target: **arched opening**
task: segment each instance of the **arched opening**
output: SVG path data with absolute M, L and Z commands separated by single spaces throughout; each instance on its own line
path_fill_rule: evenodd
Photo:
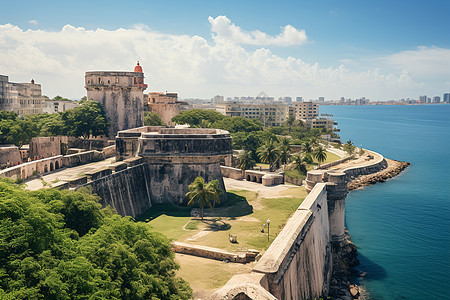
M 59 169 L 59 162 L 57 161 L 55 161 L 55 169 Z
M 50 161 L 50 171 L 53 171 L 54 170 L 53 165 L 52 161 L 51 163 Z
M 257 177 L 257 183 L 262 183 L 262 177 Z
M 48 172 L 48 167 L 45 163 L 44 168 L 44 173 Z
M 249 175 L 248 174 L 246 180 L 249 181 L 251 181 L 251 176 Z

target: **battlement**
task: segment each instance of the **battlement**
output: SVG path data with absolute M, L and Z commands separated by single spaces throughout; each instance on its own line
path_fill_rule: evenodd
M 118 159 L 122 159 L 135 156 L 150 157 L 168 157 L 217 156 L 221 157 L 232 153 L 231 141 L 231 137 L 228 131 L 217 129 L 187 128 L 166 128 L 154 126 L 143 126 L 145 127 L 136 128 L 119 132 L 116 138 L 116 150 Z
M 106 71 L 94 71 L 90 72 L 85 72 L 85 88 L 88 90 L 94 88 L 105 88 L 109 87 L 128 88 L 136 87 L 145 90 L 147 87 L 147 85 L 143 83 L 144 78 L 144 74 L 139 72 L 128 72 Z

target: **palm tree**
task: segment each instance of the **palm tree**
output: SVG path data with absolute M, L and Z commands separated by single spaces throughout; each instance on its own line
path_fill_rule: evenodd
M 353 144 L 351 140 L 348 140 L 344 146 L 343 147 L 344 151 L 345 151 L 350 155 L 352 155 L 356 147 Z
M 310 142 L 309 141 L 305 141 L 304 143 L 303 141 L 303 151 L 306 153 L 311 153 L 313 152 L 313 148 Z
M 289 116 L 286 120 L 286 125 L 287 123 L 289 133 L 291 133 L 292 127 L 294 125 L 295 119 L 293 116 Z
M 291 153 L 289 139 L 287 138 L 282 138 L 280 142 L 280 145 L 278 149 L 279 151 L 279 161 L 282 165 L 286 165 L 289 161 L 291 156 L 290 153 Z
M 208 120 L 202 119 L 198 126 L 198 128 L 211 128 L 212 123 Z
M 189 199 L 188 205 L 192 205 L 198 203 L 201 209 L 201 219 L 203 219 L 203 209 L 206 203 L 213 212 L 214 209 L 215 202 L 220 203 L 220 195 L 222 194 L 222 190 L 220 189 L 218 180 L 213 180 L 207 183 L 205 181 L 203 177 L 199 176 L 189 185 L 189 191 L 186 195 Z
M 320 165 L 320 163 L 326 160 L 327 156 L 326 150 L 320 146 L 315 150 L 314 156 L 317 160 L 319 163 L 319 167 Z
M 310 139 L 311 146 L 313 147 L 318 145 L 318 140 L 317 136 L 312 136 Z
M 304 175 L 306 174 L 307 170 L 306 166 L 307 162 L 305 159 L 304 155 L 298 153 L 292 157 L 294 168 L 299 171 L 299 173 L 303 174 Z
M 273 166 L 277 161 L 279 157 L 279 152 L 277 148 L 275 146 L 272 140 L 269 141 L 269 142 L 259 148 L 257 152 L 260 159 L 262 163 L 268 163 L 271 171 L 273 170 Z
M 240 153 L 239 158 L 238 168 L 244 171 L 253 168 L 256 164 L 256 163 L 252 156 L 252 153 L 249 151 L 244 151 Z

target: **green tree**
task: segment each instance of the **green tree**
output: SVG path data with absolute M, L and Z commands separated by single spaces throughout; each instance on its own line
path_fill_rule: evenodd
M 203 220 L 203 209 L 205 205 L 208 205 L 212 211 L 214 208 L 214 204 L 220 202 L 220 195 L 222 194 L 222 190 L 220 189 L 218 180 L 213 180 L 207 183 L 205 181 L 203 177 L 199 176 L 189 186 L 189 191 L 186 195 L 189 199 L 188 205 L 192 205 L 198 203 L 200 207 L 201 211 L 201 217 Z
M 192 126 L 198 126 L 201 122 L 203 120 L 207 120 L 212 123 L 222 119 L 226 117 L 225 116 L 218 112 L 214 110 L 193 109 L 193 110 L 184 111 L 182 112 L 178 115 L 172 118 L 172 121 L 178 124 L 188 124 Z
M 311 143 L 309 142 L 311 141 L 304 141 L 302 147 L 304 152 L 307 153 L 312 153 L 313 151 L 313 147 Z
M 101 135 L 106 135 L 108 131 L 108 123 L 106 119 L 105 113 L 102 106 L 97 102 L 90 100 L 83 103 L 77 107 L 67 111 L 62 114 L 62 119 L 65 125 L 68 135 L 78 137 L 82 137 L 86 139 L 91 135 L 95 137 Z
M 319 146 L 315 151 L 314 153 L 314 157 L 316 158 L 319 163 L 319 164 L 325 161 L 327 157 L 327 153 L 325 149 L 323 147 Z
M 308 162 L 305 158 L 301 153 L 296 153 L 298 154 L 293 155 L 292 159 L 293 163 L 293 167 L 301 174 L 306 175 L 307 169 L 306 165 Z
M 344 144 L 343 149 L 345 151 L 350 155 L 352 155 L 356 147 L 353 144 L 351 140 L 349 140 L 345 143 L 347 144 Z
M 144 115 L 144 125 L 147 126 L 164 126 L 167 125 L 163 123 L 158 113 L 154 112 L 145 112 Z
M 213 123 L 211 127 L 229 131 L 230 133 L 239 132 L 251 132 L 258 131 L 262 130 L 262 124 L 257 120 L 249 119 L 241 117 L 225 117 Z
M 208 120 L 203 119 L 198 126 L 200 128 L 212 128 L 212 123 Z
M 258 155 L 262 163 L 268 163 L 269 165 L 270 170 L 273 171 L 274 165 L 277 161 L 279 158 L 279 151 L 272 140 L 271 140 L 262 146 L 258 149 Z
M 282 137 L 280 141 L 279 152 L 279 161 L 283 166 L 287 164 L 290 160 L 291 156 L 291 153 L 289 139 L 285 137 L 283 139 Z
M 251 169 L 256 165 L 256 161 L 255 161 L 251 152 L 246 150 L 245 150 L 239 154 L 239 162 L 237 166 L 240 169 L 244 171 L 250 169 Z

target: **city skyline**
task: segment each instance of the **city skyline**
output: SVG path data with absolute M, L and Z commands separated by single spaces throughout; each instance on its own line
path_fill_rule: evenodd
M 133 5 L 119 2 L 105 2 L 89 3 L 83 0 L 76 3 L 38 2 L 25 1 L 23 4 L 10 3 L 0 13 L 0 74 L 7 75 L 14 82 L 28 82 L 33 78 L 42 85 L 43 94 L 52 97 L 59 95 L 74 99 L 84 97 L 84 72 L 106 70 L 131 71 L 137 60 L 141 61 L 149 91 L 162 91 L 177 92 L 181 98 L 211 98 L 217 94 L 227 96 L 255 96 L 262 91 L 274 97 L 290 96 L 314 99 L 322 96 L 328 99 L 365 97 L 374 101 L 405 98 L 418 99 L 420 95 L 441 96 L 450 91 L 450 45 L 446 30 L 450 24 L 445 15 L 450 11 L 450 4 L 445 1 L 413 2 L 392 2 L 362 3 L 353 0 L 338 4 L 328 0 L 318 4 L 283 1 L 275 3 L 249 1 L 245 3 L 234 2 L 204 5 L 199 0 L 188 3 L 173 1 L 171 6 L 157 2 L 136 1 Z

